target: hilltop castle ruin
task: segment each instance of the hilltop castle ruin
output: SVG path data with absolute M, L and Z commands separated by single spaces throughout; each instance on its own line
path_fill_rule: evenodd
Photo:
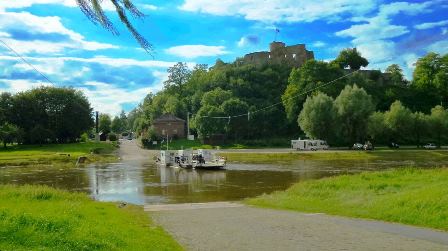
M 242 58 L 237 59 L 237 62 L 243 64 L 249 64 L 262 65 L 268 63 L 282 64 L 286 64 L 290 65 L 294 67 L 299 67 L 304 64 L 307 60 L 314 59 L 314 55 L 313 51 L 309 51 L 305 49 L 305 44 L 299 44 L 290 46 L 286 46 L 284 42 L 275 42 L 270 43 L 270 51 L 255 52 L 247 54 Z

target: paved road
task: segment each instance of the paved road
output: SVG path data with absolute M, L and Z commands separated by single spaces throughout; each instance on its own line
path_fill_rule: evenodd
M 255 250 L 259 251 L 268 250 L 383 250 L 448 250 L 448 233 L 397 224 L 337 217 L 320 214 L 310 214 L 287 211 L 255 208 L 233 203 L 221 202 L 219 203 L 210 203 L 144 206 L 146 211 L 151 211 L 152 218 L 160 225 L 169 232 L 185 247 L 190 250 Z

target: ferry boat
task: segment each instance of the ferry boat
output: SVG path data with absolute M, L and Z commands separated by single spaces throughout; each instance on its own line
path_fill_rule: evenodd
M 226 165 L 226 161 L 225 158 L 218 156 L 213 151 L 200 149 L 195 152 L 188 150 L 168 151 L 168 150 L 160 152 L 160 157 L 156 160 L 160 165 L 168 167 L 170 166 L 188 169 L 194 169 L 217 170 L 224 169 Z

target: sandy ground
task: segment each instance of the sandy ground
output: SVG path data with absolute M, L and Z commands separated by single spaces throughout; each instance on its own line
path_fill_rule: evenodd
M 174 236 L 179 243 L 190 250 L 279 250 L 407 250 L 448 250 L 448 233 L 429 229 L 375 221 L 363 220 L 317 214 L 309 214 L 278 210 L 254 208 L 239 203 L 223 202 L 213 203 L 146 205 L 144 210 L 149 212 L 154 221 Z M 159 152 L 141 149 L 136 143 L 136 141 L 122 140 L 119 152 L 121 159 L 125 161 L 152 162 Z
M 340 250 L 448 250 L 448 233 L 397 224 L 330 216 L 322 214 L 309 214 L 287 211 L 255 208 L 233 203 L 220 202 L 218 203 L 209 203 L 155 206 L 145 206 L 145 211 L 151 211 L 151 215 L 154 220 L 177 239 L 179 243 L 190 250 Z

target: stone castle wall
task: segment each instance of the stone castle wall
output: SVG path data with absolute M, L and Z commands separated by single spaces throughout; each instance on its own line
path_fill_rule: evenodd
M 305 44 L 299 44 L 291 46 L 287 46 L 282 42 L 272 42 L 270 45 L 270 51 L 257 52 L 246 54 L 243 58 L 238 61 L 244 64 L 250 64 L 261 65 L 269 63 L 282 64 L 286 64 L 290 65 L 294 67 L 299 67 L 304 64 L 307 60 L 314 59 L 314 52 L 306 50 Z

